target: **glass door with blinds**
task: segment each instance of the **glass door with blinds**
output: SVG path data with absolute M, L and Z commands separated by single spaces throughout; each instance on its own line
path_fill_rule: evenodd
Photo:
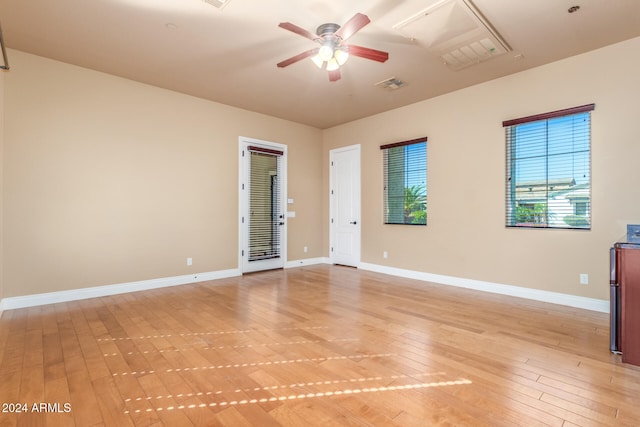
M 243 272 L 248 272 L 279 268 L 283 268 L 286 251 L 286 198 L 285 194 L 286 178 L 286 147 L 278 144 L 246 139 L 241 139 L 241 199 L 242 203 L 240 223 L 241 227 L 241 263 Z

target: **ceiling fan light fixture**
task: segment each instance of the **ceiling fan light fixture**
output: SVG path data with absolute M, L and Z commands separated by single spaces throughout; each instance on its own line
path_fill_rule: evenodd
M 319 54 L 317 54 L 313 56 L 312 55 L 311 59 L 318 68 L 322 69 L 324 62 L 320 57 Z
M 327 61 L 331 60 L 334 56 L 334 48 L 331 42 L 322 45 L 319 50 L 318 53 L 319 58 L 323 61 Z
M 337 62 L 339 66 L 341 66 L 345 64 L 349 57 L 349 53 L 347 48 L 346 47 L 343 47 L 336 49 L 334 56 L 334 57 Z
M 317 67 L 321 69 L 324 68 L 328 71 L 334 71 L 336 70 L 346 63 L 349 57 L 348 48 L 342 46 L 335 48 L 329 43 L 322 46 L 316 55 L 312 56 L 311 59 Z
M 326 70 L 329 71 L 334 71 L 340 68 L 340 64 L 338 62 L 335 58 L 331 58 L 328 62 L 327 60 Z

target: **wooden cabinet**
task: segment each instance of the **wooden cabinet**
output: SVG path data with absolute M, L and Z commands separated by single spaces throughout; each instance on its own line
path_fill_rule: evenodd
M 633 249 L 622 248 L 618 249 L 617 258 L 618 263 L 617 268 L 618 282 L 620 286 L 620 300 L 621 304 L 620 323 L 620 344 L 622 355 L 622 361 L 631 364 L 640 365 L 640 249 Z

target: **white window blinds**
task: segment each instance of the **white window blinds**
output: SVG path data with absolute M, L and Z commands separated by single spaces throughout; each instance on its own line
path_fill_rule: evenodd
M 280 210 L 279 196 L 280 192 L 280 163 L 283 152 L 260 147 L 248 146 L 250 158 L 249 207 L 249 251 L 248 258 L 250 262 L 280 257 L 281 244 L 280 240 L 284 214 Z
M 563 228 L 591 229 L 591 163 L 590 112 L 595 108 L 594 104 L 582 106 L 503 122 L 506 139 L 506 227 Z
M 383 175 L 384 179 L 383 212 L 383 219 L 385 224 L 399 224 L 426 225 L 427 221 L 427 137 L 380 146 L 383 156 Z

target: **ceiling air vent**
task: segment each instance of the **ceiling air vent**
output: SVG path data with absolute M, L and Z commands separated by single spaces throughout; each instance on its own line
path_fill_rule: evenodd
M 382 81 L 375 84 L 374 86 L 384 88 L 382 89 L 391 90 L 396 90 L 401 88 L 407 85 L 407 83 L 401 80 L 394 77 L 390 78 Z
M 209 4 L 219 9 L 223 9 L 231 0 L 203 0 L 204 2 Z
M 510 47 L 470 0 L 441 0 L 392 27 L 406 38 L 413 40 L 437 56 L 453 70 L 459 70 L 511 51 Z

